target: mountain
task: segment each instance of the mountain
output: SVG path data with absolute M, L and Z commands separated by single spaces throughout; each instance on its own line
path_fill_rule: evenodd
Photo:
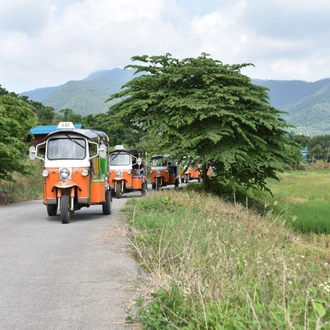
M 325 79 L 314 82 L 309 82 L 297 80 L 264 80 L 251 78 L 252 83 L 261 86 L 268 88 L 268 93 L 271 105 L 288 113 L 282 117 L 289 123 L 295 126 L 295 133 L 313 136 L 317 135 L 330 134 L 330 78 Z M 102 113 L 106 112 L 112 103 L 104 101 L 114 93 L 118 92 L 125 83 L 134 78 L 134 70 L 117 69 L 98 71 L 93 73 L 84 79 L 77 81 L 69 81 L 62 85 L 54 87 L 42 88 L 30 91 L 19 94 L 27 96 L 32 100 L 41 102 L 45 105 L 53 107 L 57 111 L 68 108 L 82 115 Z
M 43 101 L 57 90 L 60 86 L 55 86 L 57 87 L 52 87 L 40 88 L 30 91 L 21 93 L 18 95 L 24 96 L 28 96 L 30 100 L 32 100 L 38 102 L 42 102 Z
M 44 104 L 44 105 L 53 107 L 57 111 L 64 109 L 71 109 L 76 113 L 78 113 L 84 116 L 88 114 L 94 114 L 107 112 L 110 105 L 116 101 L 109 102 L 105 102 L 113 93 L 118 92 L 125 83 L 133 79 L 135 70 L 125 70 L 117 68 L 115 69 L 94 72 L 84 79 L 79 81 L 69 81 L 62 85 L 53 88 L 53 92 L 50 92 L 50 88 L 43 88 L 31 91 L 20 93 L 20 95 L 28 96 L 30 100 L 38 101 Z
M 292 81 L 251 79 L 254 84 L 266 87 L 270 90 L 268 92 L 270 99 L 270 104 L 276 108 L 284 111 L 289 114 L 282 117 L 289 123 L 296 126 L 296 133 L 312 136 L 319 135 L 330 134 L 330 78 L 325 79 L 314 82 L 309 82 L 293 80 Z

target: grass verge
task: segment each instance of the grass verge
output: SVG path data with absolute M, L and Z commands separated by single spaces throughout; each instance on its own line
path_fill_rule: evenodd
M 13 176 L 14 181 L 10 181 L 0 180 L 0 205 L 4 205 L 19 202 L 37 199 L 42 198 L 43 190 L 43 178 L 41 174 L 43 166 L 41 162 L 37 161 L 32 161 L 27 158 L 26 163 L 30 168 L 30 175 L 22 175 L 15 172 Z
M 315 240 L 313 235 L 301 235 L 287 228 L 282 217 L 269 214 L 263 217 L 238 204 L 226 203 L 220 198 L 191 191 L 175 190 L 149 194 L 143 199 L 139 198 L 130 200 L 126 207 L 130 229 L 132 246 L 141 265 L 149 274 L 149 280 L 144 289 L 144 293 L 137 300 L 138 312 L 132 316 L 128 310 L 128 320 L 136 320 L 143 323 L 146 329 L 330 329 L 330 254 L 328 248 L 330 241 L 329 237 L 323 235 L 323 240 Z

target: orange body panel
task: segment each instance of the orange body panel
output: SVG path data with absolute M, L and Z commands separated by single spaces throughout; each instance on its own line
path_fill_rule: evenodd
M 133 177 L 132 180 L 132 185 L 133 189 L 142 189 L 142 177 L 140 176 L 138 177 Z
M 47 204 L 47 200 L 56 200 L 56 198 L 62 196 L 61 189 L 65 189 L 74 186 L 74 191 L 78 199 L 84 199 L 84 201 L 89 201 L 93 203 L 101 202 L 105 200 L 105 184 L 103 179 L 98 181 L 96 185 L 99 188 L 96 188 L 94 183 L 90 184 L 91 176 L 82 176 L 81 171 L 88 168 L 84 167 L 82 168 L 72 168 L 72 180 L 64 182 L 59 180 L 59 168 L 47 168 L 49 175 L 44 180 L 44 199 L 43 197 L 44 204 Z M 93 186 L 93 190 L 89 188 Z M 92 196 L 92 199 L 89 198 Z
M 94 180 L 96 181 L 92 181 L 91 184 L 90 203 L 94 203 L 103 202 L 105 201 L 105 185 L 104 180 Z
M 134 185 L 134 182 L 133 182 L 135 178 L 131 172 L 130 175 L 128 171 L 122 171 L 122 176 L 118 177 L 116 175 L 116 171 L 110 171 L 109 184 L 111 189 L 115 189 L 116 182 L 124 180 L 126 182 L 125 185 L 127 189 L 141 189 L 141 183 L 140 184 L 139 186 Z M 142 182 L 141 180 L 139 181 Z
M 163 182 L 168 183 L 169 183 L 169 174 L 167 170 L 163 169 L 162 169 L 160 174 L 157 174 L 157 170 L 152 170 L 151 177 L 151 181 L 152 183 L 156 181 L 157 179 L 157 178 L 161 177 L 163 178 Z

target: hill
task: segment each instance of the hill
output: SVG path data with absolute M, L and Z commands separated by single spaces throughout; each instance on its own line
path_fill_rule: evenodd
M 286 81 L 282 80 L 264 80 L 252 78 L 252 82 L 257 85 L 265 87 L 269 89 L 270 104 L 280 110 L 286 111 L 289 114 L 282 116 L 286 121 L 296 127 L 296 133 L 312 136 L 326 134 L 330 134 L 330 78 L 312 82 L 293 80 Z M 102 113 L 106 112 L 111 104 L 105 101 L 112 94 L 119 91 L 125 83 L 134 78 L 134 70 L 117 69 L 98 71 L 93 73 L 84 79 L 79 81 L 69 81 L 62 85 L 55 87 L 43 88 L 19 94 L 26 95 L 32 100 L 41 102 L 45 105 L 53 107 L 57 111 L 68 108 L 82 115 Z

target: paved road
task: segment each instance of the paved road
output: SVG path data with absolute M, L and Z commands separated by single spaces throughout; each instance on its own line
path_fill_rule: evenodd
M 49 218 L 41 201 L 35 201 L 0 207 L 0 330 L 51 329 L 75 330 L 112 329 L 134 329 L 125 323 L 126 309 L 133 302 L 136 293 L 135 282 L 142 274 L 136 262 L 129 254 L 124 224 L 120 220 L 120 210 L 129 196 L 120 200 L 114 199 L 112 206 L 112 215 L 103 216 L 101 205 L 82 209 L 73 215 L 69 224 L 62 224 L 58 216 Z

